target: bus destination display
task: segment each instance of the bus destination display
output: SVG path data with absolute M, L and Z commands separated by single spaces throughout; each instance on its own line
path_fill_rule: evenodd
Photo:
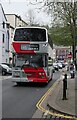
M 21 44 L 21 50 L 33 50 L 38 51 L 39 49 L 39 44 Z

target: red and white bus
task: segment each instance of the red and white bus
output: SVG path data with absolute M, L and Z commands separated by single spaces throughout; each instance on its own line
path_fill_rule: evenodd
M 15 29 L 13 43 L 12 41 L 13 52 L 12 50 L 13 54 L 13 62 L 12 77 L 12 81 L 16 82 L 18 84 L 22 82 L 39 82 L 48 83 L 49 80 L 52 79 L 53 75 L 53 70 L 52 66 L 47 63 L 52 61 L 47 59 L 51 57 L 52 59 L 52 48 L 49 44 L 49 39 L 47 31 L 47 29 L 43 27 L 19 27 Z M 50 54 L 51 56 L 49 56 Z

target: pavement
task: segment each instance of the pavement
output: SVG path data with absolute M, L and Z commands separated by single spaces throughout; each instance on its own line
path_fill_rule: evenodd
M 32 118 L 52 118 L 56 120 L 58 119 L 63 120 L 63 118 L 65 118 L 64 120 L 68 120 L 66 119 L 71 120 L 69 119 L 77 120 L 77 102 L 76 104 L 77 100 L 77 72 L 76 72 L 74 80 L 73 78 L 72 80 L 69 73 L 67 73 L 67 83 L 66 98 L 68 99 L 64 100 L 63 99 L 63 80 L 64 76 L 63 78 L 64 75 L 63 74 L 65 73 L 61 72 L 61 76 L 50 88 L 42 97 L 38 102 L 36 105 L 37 109 L 38 108 L 34 114 Z
M 75 78 L 73 79 L 71 79 L 69 73 L 66 75 L 68 75 L 67 82 L 66 99 L 67 98 L 66 100 L 63 100 L 63 79 L 61 79 L 62 77 L 60 79 L 58 83 L 53 91 L 54 92 L 51 92 L 49 97 L 48 98 L 48 102 L 47 103 L 50 108 L 50 109 L 62 114 L 66 114 L 68 116 L 69 115 L 77 117 L 77 102 L 76 104 L 77 100 L 77 83 L 76 85 L 77 81 L 76 83 L 77 79 L 77 73 L 76 71 Z
M 9 75 L 4 76 L 0 75 L 0 80 L 3 80 L 8 79 L 12 77 L 13 76 Z

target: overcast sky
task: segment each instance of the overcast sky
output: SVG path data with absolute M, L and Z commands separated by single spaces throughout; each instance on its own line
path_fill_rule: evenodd
M 45 25 L 46 24 L 50 24 L 50 20 L 51 21 L 49 16 L 48 18 L 48 16 L 44 11 L 43 13 L 41 9 L 40 13 L 38 13 L 38 9 L 37 8 L 41 6 L 37 5 L 33 5 L 29 3 L 30 0 L 0 0 L 0 2 L 1 2 L 5 13 L 7 14 L 11 13 L 16 14 L 22 17 L 22 19 L 26 20 L 27 21 L 26 15 L 27 16 L 28 16 L 28 12 L 29 10 L 33 11 L 33 15 L 35 16 L 35 20 L 40 23 Z M 31 0 L 31 3 L 32 2 L 36 1 L 35 0 Z M 38 0 L 40 1 L 42 0 Z

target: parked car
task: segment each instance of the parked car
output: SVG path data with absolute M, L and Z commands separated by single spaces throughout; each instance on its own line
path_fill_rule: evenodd
M 62 63 L 57 63 L 57 64 L 60 70 L 61 68 L 62 70 Z
M 63 63 L 62 64 L 62 68 L 65 68 L 66 65 Z
M 54 70 L 58 70 L 57 71 L 59 70 L 57 63 L 53 63 Z
M 11 74 L 12 74 L 12 68 L 11 68 L 7 65 L 2 63 L 1 65 L 0 63 L 0 72 L 2 75 Z
M 12 68 L 12 64 L 6 63 L 2 63 L 0 64 L 4 64 L 11 68 Z

